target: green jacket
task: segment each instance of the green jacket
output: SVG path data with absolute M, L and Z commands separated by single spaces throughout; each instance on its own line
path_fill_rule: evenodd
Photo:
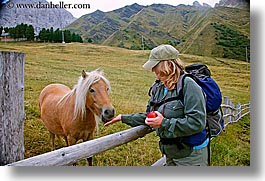
M 178 83 L 174 90 L 168 91 L 166 95 L 164 95 L 164 87 L 162 83 L 157 81 L 152 87 L 153 91 L 147 106 L 146 113 L 128 114 L 122 114 L 122 122 L 134 127 L 135 126 L 141 125 L 145 124 L 145 119 L 147 113 L 154 110 L 159 112 L 163 114 L 164 118 L 162 122 L 161 127 L 155 129 L 158 136 L 162 139 L 178 138 L 180 137 L 189 136 L 200 132 L 205 129 L 206 123 L 206 102 L 205 95 L 199 85 L 195 81 L 188 77 L 184 78 L 183 93 L 183 101 L 179 100 L 175 100 L 168 102 L 156 107 L 153 104 L 167 99 L 171 97 L 175 97 L 178 96 L 178 85 L 181 83 Z M 178 158 L 185 157 L 189 155 L 192 151 L 192 147 L 185 144 L 177 145 L 166 145 L 160 142 L 159 144 L 161 152 L 165 154 L 169 157 Z M 179 81 L 181 81 L 181 77 Z

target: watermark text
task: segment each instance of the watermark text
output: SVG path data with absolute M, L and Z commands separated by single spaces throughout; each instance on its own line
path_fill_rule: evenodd
M 58 2 L 60 3 L 55 3 L 51 2 L 45 3 L 40 2 L 36 3 L 18 3 L 10 2 L 10 1 L 6 3 L 6 8 L 10 9 L 14 8 L 21 9 L 90 9 L 90 4 L 77 4 L 65 3 L 62 1 Z

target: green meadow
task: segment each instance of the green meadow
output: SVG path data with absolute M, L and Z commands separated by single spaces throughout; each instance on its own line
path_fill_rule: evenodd
M 111 98 L 112 102 L 117 114 L 144 112 L 149 98 L 148 91 L 155 79 L 154 73 L 145 70 L 141 67 L 148 58 L 150 50 L 130 50 L 114 47 L 80 43 L 60 44 L 52 43 L 0 42 L 0 50 L 24 52 L 26 54 L 25 69 L 25 75 L 24 79 L 25 83 L 24 102 L 26 117 L 24 124 L 24 134 L 25 158 L 36 156 L 50 151 L 49 138 L 49 133 L 40 118 L 40 111 L 38 105 L 38 97 L 42 89 L 47 85 L 53 83 L 61 83 L 73 88 L 81 74 L 82 70 L 90 71 L 98 68 L 104 70 L 106 77 L 110 80 L 112 89 Z M 219 85 L 222 91 L 223 96 L 227 96 L 235 103 L 250 103 L 250 65 L 243 61 L 213 57 L 207 57 L 184 54 L 180 54 L 180 57 L 186 65 L 201 62 L 207 64 L 211 71 L 213 77 Z M 212 141 L 212 166 L 250 166 L 250 116 L 248 115 L 238 122 L 227 126 L 226 131 Z M 93 165 L 102 166 L 150 166 L 161 157 L 158 145 L 159 138 L 152 132 L 144 137 L 126 144 L 96 155 L 93 158 Z M 128 129 L 131 127 L 120 122 L 106 127 L 100 122 L 99 130 L 95 132 L 95 138 L 100 137 L 124 130 Z M 57 139 L 55 141 L 57 149 L 66 146 Z M 78 161 L 78 165 L 87 165 L 86 160 Z

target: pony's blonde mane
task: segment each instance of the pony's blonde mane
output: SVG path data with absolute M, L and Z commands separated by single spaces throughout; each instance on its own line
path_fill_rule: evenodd
M 110 91 L 110 83 L 108 79 L 104 76 L 104 72 L 101 70 L 96 69 L 96 70 L 90 72 L 86 72 L 86 74 L 85 78 L 82 76 L 80 76 L 78 81 L 77 83 L 72 90 L 63 97 L 62 96 L 61 100 L 57 103 L 60 104 L 65 100 L 71 96 L 75 93 L 76 98 L 75 99 L 74 115 L 73 119 L 78 117 L 79 116 L 83 117 L 86 113 L 86 97 L 91 86 L 97 82 L 101 79 L 106 83 Z

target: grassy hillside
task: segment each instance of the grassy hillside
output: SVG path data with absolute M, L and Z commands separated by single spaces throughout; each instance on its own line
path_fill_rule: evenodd
M 87 71 L 99 68 L 103 69 L 111 83 L 112 89 L 111 99 L 116 110 L 116 114 L 123 113 L 132 113 L 145 111 L 146 104 L 149 98 L 147 93 L 155 78 L 154 74 L 148 71 L 143 70 L 142 66 L 149 56 L 149 51 L 140 51 L 89 44 L 62 44 L 28 43 L 8 43 L 0 42 L 0 50 L 20 51 L 26 53 L 25 72 L 25 109 L 26 115 L 24 135 L 25 143 L 25 158 L 49 152 L 49 134 L 40 118 L 40 113 L 37 100 L 42 89 L 47 85 L 51 83 L 62 83 L 72 88 L 76 83 L 83 69 Z M 247 104 L 250 100 L 250 66 L 244 62 L 236 60 L 197 56 L 185 54 L 180 54 L 180 58 L 184 61 L 186 65 L 193 63 L 202 62 L 207 64 L 212 71 L 213 76 L 219 84 L 224 96 L 227 95 L 235 103 L 239 102 Z M 212 152 L 212 165 L 225 166 L 231 165 L 236 166 L 246 166 L 250 165 L 250 117 L 248 116 L 238 123 L 228 126 L 227 131 L 213 141 Z M 152 164 L 161 157 L 158 146 L 158 139 L 153 132 L 144 137 L 93 157 L 94 164 L 100 166 L 148 166 Z M 118 123 L 105 127 L 100 124 L 98 133 L 94 133 L 99 137 L 130 128 L 130 127 L 122 123 Z M 56 147 L 59 148 L 65 146 L 56 139 Z M 87 161 L 80 161 L 77 165 L 85 165 Z
M 199 55 L 220 57 L 237 59 L 240 60 L 246 60 L 246 46 L 248 51 L 250 53 L 250 16 L 249 11 L 245 10 L 232 8 L 223 7 L 219 7 L 209 10 L 207 14 L 200 19 L 199 23 L 195 24 L 196 26 L 190 31 L 185 36 L 186 42 L 179 46 L 180 50 L 184 53 L 194 54 Z M 248 59 L 250 58 L 250 54 L 248 53 Z

